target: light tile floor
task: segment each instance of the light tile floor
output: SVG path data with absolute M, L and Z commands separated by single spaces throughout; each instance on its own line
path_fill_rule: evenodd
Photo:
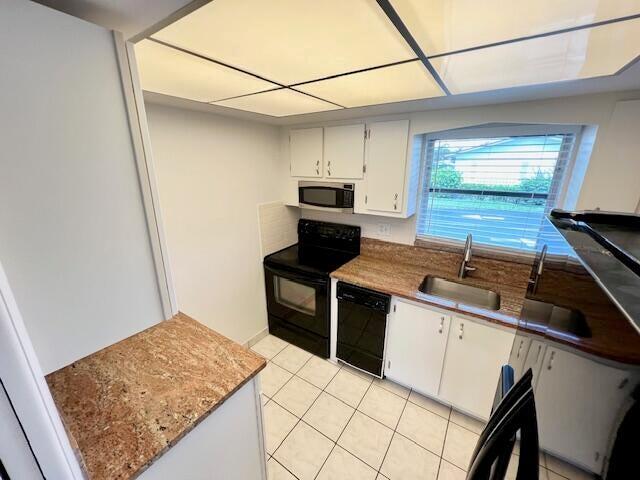
M 260 374 L 262 384 L 269 480 L 465 480 L 467 464 L 484 423 L 390 381 L 377 379 L 344 365 L 337 365 L 312 355 L 269 334 L 251 348 L 269 360 L 267 368 Z M 584 472 L 549 455 L 541 454 L 540 480 L 581 480 L 594 478 Z M 515 453 L 507 478 L 515 479 L 515 464 L 518 458 Z

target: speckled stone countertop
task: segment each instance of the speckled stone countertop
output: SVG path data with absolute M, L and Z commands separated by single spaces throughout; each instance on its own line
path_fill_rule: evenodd
M 475 256 L 471 262 L 478 270 L 463 280 L 457 280 L 457 270 L 460 263 L 461 255 L 456 253 L 398 244 L 363 238 L 361 244 L 361 255 L 347 263 L 330 275 L 335 278 L 352 284 L 438 307 L 477 317 L 491 322 L 504 324 L 510 326 L 516 326 L 523 305 L 530 266 Z M 417 290 L 426 275 L 432 275 L 475 286 L 487 288 L 501 294 L 501 304 L 498 312 L 457 304 L 442 298 L 424 295 Z
M 266 366 L 266 361 L 258 355 L 210 329 L 184 314 L 179 313 L 172 318 L 73 363 L 48 375 L 46 379 L 66 429 L 87 477 L 91 480 L 135 478 L 165 452 Z
M 640 337 L 607 299 L 588 273 L 581 266 L 556 268 L 549 261 L 534 299 L 560 304 L 579 309 L 583 313 L 591 331 L 591 336 L 580 338 L 570 336 L 549 329 L 541 330 L 529 326 L 522 317 L 531 265 L 474 255 L 470 264 L 478 268 L 463 280 L 457 279 L 457 271 L 461 261 L 461 254 L 453 252 L 363 238 L 361 244 L 361 254 L 332 273 L 332 277 L 352 284 L 408 299 L 517 329 L 521 332 L 538 336 L 556 344 L 562 344 L 586 353 L 625 364 L 640 365 Z M 446 299 L 422 294 L 418 289 L 426 274 L 441 277 L 457 282 L 490 289 L 500 294 L 501 304 L 498 312 L 455 303 Z

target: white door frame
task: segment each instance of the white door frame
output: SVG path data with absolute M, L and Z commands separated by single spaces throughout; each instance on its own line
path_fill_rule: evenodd
M 0 376 L 40 467 L 47 478 L 72 479 L 80 480 L 84 478 L 60 418 L 16 303 L 3 268 L 0 262 L 0 351 L 2 358 L 0 365 Z
M 162 302 L 165 319 L 170 318 L 178 312 L 177 304 L 170 266 L 169 257 L 160 209 L 159 195 L 154 167 L 152 159 L 152 152 L 143 95 L 140 84 L 134 47 L 132 43 L 126 42 L 120 32 L 113 31 L 116 53 L 119 64 L 123 90 L 129 121 L 140 186 L 155 266 L 159 290 Z

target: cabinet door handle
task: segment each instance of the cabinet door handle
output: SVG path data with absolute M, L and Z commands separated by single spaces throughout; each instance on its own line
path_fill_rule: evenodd
M 464 328 L 464 324 L 462 323 L 460 324 L 459 333 L 459 339 L 463 339 Z
M 445 316 L 441 317 L 440 323 L 438 331 L 439 334 L 442 334 L 443 332 L 443 322 L 444 324 Z
M 521 340 L 517 353 L 517 358 L 520 358 L 520 356 L 524 340 Z
M 319 160 L 316 161 L 316 166 L 319 166 Z
M 320 169 L 316 168 L 316 172 L 319 176 L 319 170 Z
M 538 362 L 541 351 L 542 344 L 541 346 L 539 343 L 538 348 L 538 349 L 535 362 L 536 363 Z
M 328 172 L 328 176 L 331 176 L 331 173 L 329 169 Z
M 553 363 L 555 354 L 555 351 L 552 351 L 550 356 L 549 361 L 547 368 L 549 370 L 553 369 L 552 368 Z

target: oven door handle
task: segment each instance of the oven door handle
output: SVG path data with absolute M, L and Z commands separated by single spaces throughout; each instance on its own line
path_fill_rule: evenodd
M 309 285 L 321 287 L 325 287 L 327 283 L 326 279 L 320 279 L 310 278 L 304 275 L 289 271 L 288 270 L 278 269 L 265 265 L 264 267 L 265 271 L 286 279 L 293 280 Z

